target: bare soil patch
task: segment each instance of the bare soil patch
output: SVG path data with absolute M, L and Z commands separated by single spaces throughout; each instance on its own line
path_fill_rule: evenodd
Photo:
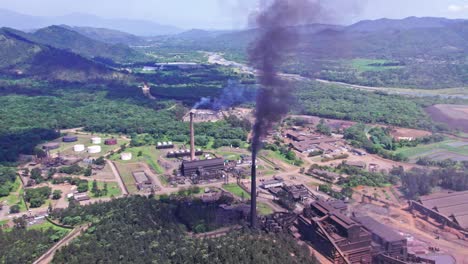
M 457 129 L 462 131 L 468 134 L 468 106 L 462 105 L 435 105 L 427 108 L 426 107 L 426 111 L 431 117 L 434 121 L 444 123 L 448 125 L 452 129 Z

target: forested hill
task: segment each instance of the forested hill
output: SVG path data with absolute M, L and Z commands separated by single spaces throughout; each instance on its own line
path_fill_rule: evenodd
M 30 76 L 42 79 L 81 82 L 101 80 L 111 80 L 125 79 L 126 75 L 114 71 L 102 64 L 95 62 L 69 51 L 55 48 L 50 46 L 38 43 L 28 39 L 26 33 L 3 27 L 0 31 L 0 73 L 11 75 L 26 76 Z
M 118 44 L 133 45 L 142 43 L 144 40 L 143 38 L 121 31 L 103 28 L 83 27 L 71 27 L 64 25 L 64 27 L 77 32 L 89 38 L 100 41 L 105 43 L 114 44 Z
M 37 31 L 32 34 L 28 35 L 31 39 L 46 45 L 61 49 L 70 50 L 73 52 L 89 58 L 102 58 L 111 60 L 118 63 L 123 63 L 131 61 L 144 61 L 150 59 L 145 55 L 134 50 L 129 47 L 122 44 L 109 44 L 90 38 L 70 29 L 59 26 L 49 26 L 51 27 L 44 28 Z
M 316 24 L 300 26 L 296 28 L 300 38 L 297 56 L 292 55 L 285 60 L 285 64 L 282 70 L 291 73 L 297 73 L 305 76 L 364 85 L 375 86 L 409 87 L 420 88 L 443 88 L 468 86 L 468 63 L 466 59 L 468 52 L 468 20 L 453 20 L 441 18 L 411 18 L 396 20 L 384 19 L 372 21 L 363 21 L 347 27 L 330 25 L 320 25 Z M 183 34 L 155 39 L 156 45 L 175 47 L 187 50 L 202 50 L 222 52 L 229 58 L 245 62 L 249 45 L 256 37 L 258 31 L 252 30 L 229 32 L 198 32 L 198 34 Z
M 164 203 L 151 198 L 133 196 L 129 198 L 119 199 L 106 203 L 100 203 L 83 207 L 77 207 L 73 206 L 63 211 L 54 212 L 52 215 L 64 223 L 77 224 L 92 222 L 92 226 L 80 237 L 71 244 L 63 248 L 56 254 L 52 263 L 163 263 L 167 264 L 176 263 L 195 263 L 199 264 L 210 263 L 241 264 L 254 263 L 287 264 L 313 264 L 317 263 L 306 246 L 301 247 L 287 235 L 271 235 L 260 232 L 253 233 L 249 230 L 237 232 L 230 232 L 228 235 L 213 239 L 198 239 L 188 236 L 187 231 L 175 215 L 173 202 Z M 192 217 L 196 218 L 209 212 L 199 211 Z

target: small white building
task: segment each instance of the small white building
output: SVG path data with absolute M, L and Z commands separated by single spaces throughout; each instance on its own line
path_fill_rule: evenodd
M 96 144 L 94 145 L 100 144 L 102 143 L 102 139 L 99 137 L 95 137 L 91 138 L 91 140 L 92 144 Z
M 101 146 L 89 146 L 88 149 L 88 153 L 92 154 L 96 154 L 101 152 L 102 150 Z
M 76 145 L 74 147 L 74 151 L 77 152 L 81 152 L 85 150 L 85 146 L 81 144 Z
M 132 159 L 132 153 L 122 153 L 121 156 L 121 160 L 126 161 L 128 161 Z
M 269 189 L 273 188 L 282 187 L 284 184 L 283 180 L 274 179 L 272 180 L 264 181 L 261 187 L 265 189 Z

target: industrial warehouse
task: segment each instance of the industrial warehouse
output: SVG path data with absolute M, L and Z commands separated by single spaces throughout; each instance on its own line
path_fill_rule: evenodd
M 201 153 L 201 150 L 196 151 L 195 146 L 194 113 L 195 112 L 190 112 L 190 152 L 190 160 L 183 160 L 180 170 L 182 175 L 187 178 L 191 179 L 193 183 L 198 183 L 202 181 L 206 181 L 220 179 L 227 177 L 224 173 L 224 158 L 208 158 L 204 160 L 197 160 L 196 158 L 197 152 Z
M 463 231 L 468 236 L 468 190 L 463 192 L 439 193 L 421 197 L 418 201 L 410 200 L 410 208 L 420 213 L 424 216 L 432 218 L 444 226 L 446 225 Z

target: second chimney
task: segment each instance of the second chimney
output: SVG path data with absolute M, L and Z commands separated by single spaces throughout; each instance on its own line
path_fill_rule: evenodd
M 193 119 L 194 117 L 194 113 L 192 112 L 190 112 L 190 153 L 191 161 L 194 161 L 195 159 L 195 140 L 194 123 Z

